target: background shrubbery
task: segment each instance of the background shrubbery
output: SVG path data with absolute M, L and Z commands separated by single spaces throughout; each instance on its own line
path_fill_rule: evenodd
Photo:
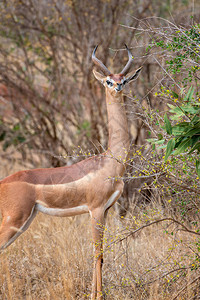
M 123 45 L 127 44 L 131 49 L 135 59 L 134 69 L 143 64 L 142 75 L 125 92 L 125 102 L 129 123 L 131 143 L 130 156 L 124 178 L 126 184 L 123 196 L 120 200 L 115 213 L 108 217 L 105 239 L 104 289 L 108 299 L 194 299 L 198 299 L 200 295 L 199 284 L 200 250 L 199 227 L 200 129 L 200 71 L 200 26 L 198 22 L 200 16 L 198 3 L 183 1 L 130 1 L 126 0 L 96 1 L 38 1 L 27 0 L 23 1 L 4 1 L 0 3 L 0 148 L 1 178 L 19 169 L 67 165 L 103 150 L 107 143 L 107 121 L 104 89 L 95 80 L 92 74 L 91 54 L 95 45 L 99 44 L 98 55 L 111 70 L 118 73 L 127 61 L 127 54 Z M 92 249 L 89 227 L 89 217 L 85 216 L 65 220 L 39 216 L 29 230 L 1 256 L 0 265 L 0 299 L 66 299 L 87 299 L 90 292 Z

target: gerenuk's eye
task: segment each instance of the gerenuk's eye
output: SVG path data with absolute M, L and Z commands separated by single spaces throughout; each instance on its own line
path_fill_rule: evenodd
M 106 81 L 107 85 L 111 87 L 113 86 L 113 83 L 111 81 L 107 80 Z

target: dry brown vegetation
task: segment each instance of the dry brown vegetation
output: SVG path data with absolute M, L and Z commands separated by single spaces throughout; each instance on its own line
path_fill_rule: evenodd
M 141 211 L 139 216 L 128 215 L 126 220 L 120 221 L 115 212 L 111 208 L 105 232 L 104 247 L 104 265 L 103 269 L 104 281 L 104 292 L 107 299 L 171 299 L 198 299 L 199 289 L 194 276 L 190 269 L 192 264 L 191 258 L 194 250 L 193 246 L 198 240 L 196 236 L 180 231 L 168 221 L 167 224 L 156 224 L 146 228 L 121 242 L 115 242 L 123 237 L 124 230 L 138 228 L 138 222 L 142 222 L 145 217 Z M 22 235 L 16 242 L 1 254 L 0 267 L 1 271 L 0 276 L 0 299 L 90 299 L 90 281 L 92 274 L 92 243 L 90 229 L 90 220 L 89 215 L 70 218 L 52 218 L 39 214 L 27 232 Z M 162 207 L 152 206 L 148 210 L 148 217 L 153 214 L 160 218 Z M 178 296 L 182 288 L 183 292 Z

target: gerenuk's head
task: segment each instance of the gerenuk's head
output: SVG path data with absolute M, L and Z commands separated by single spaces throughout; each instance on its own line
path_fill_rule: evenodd
M 94 75 L 98 81 L 99 80 L 105 87 L 105 88 L 109 90 L 111 94 L 113 94 L 120 93 L 123 89 L 126 84 L 137 79 L 139 75 L 142 68 L 142 67 L 139 68 L 135 71 L 128 73 L 128 72 L 131 67 L 133 63 L 133 57 L 130 51 L 127 46 L 128 45 L 125 45 L 128 52 L 129 59 L 127 63 L 123 69 L 119 74 L 112 74 L 107 68 L 100 60 L 96 58 L 95 54 L 98 46 L 96 46 L 93 52 L 92 57 L 93 62 L 97 65 L 104 74 L 104 75 L 100 73 L 95 70 L 93 70 Z

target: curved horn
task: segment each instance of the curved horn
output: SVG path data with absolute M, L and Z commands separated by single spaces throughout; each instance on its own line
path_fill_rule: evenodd
M 92 55 L 92 59 L 95 64 L 101 68 L 101 69 L 105 74 L 106 75 L 110 75 L 111 73 L 107 68 L 100 60 L 96 58 L 95 53 L 98 47 L 98 44 L 94 49 Z
M 130 68 L 133 62 L 133 56 L 126 44 L 125 45 L 125 46 L 128 52 L 129 59 L 127 63 L 121 72 L 121 74 L 126 75 Z

